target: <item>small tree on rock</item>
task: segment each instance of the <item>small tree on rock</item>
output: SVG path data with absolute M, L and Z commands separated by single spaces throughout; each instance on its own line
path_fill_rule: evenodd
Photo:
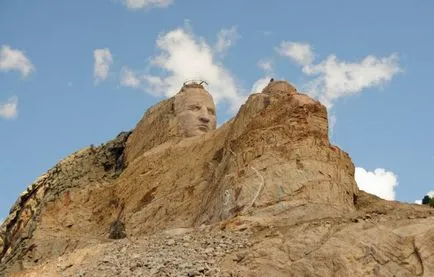
M 422 200 L 422 204 L 427 205 L 429 204 L 432 199 L 429 197 L 431 196 L 425 195 L 423 199 Z

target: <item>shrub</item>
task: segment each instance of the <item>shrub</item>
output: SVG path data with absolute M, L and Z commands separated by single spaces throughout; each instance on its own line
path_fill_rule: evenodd
M 425 195 L 423 199 L 422 200 L 422 204 L 426 205 L 429 204 L 432 199 L 429 197 L 431 196 Z

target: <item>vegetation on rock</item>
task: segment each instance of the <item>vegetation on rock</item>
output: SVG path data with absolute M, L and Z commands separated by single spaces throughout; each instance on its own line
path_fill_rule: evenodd
M 422 200 L 422 204 L 425 205 L 429 205 L 430 207 L 434 207 L 434 197 L 430 197 L 429 195 L 425 195 L 423 199 Z

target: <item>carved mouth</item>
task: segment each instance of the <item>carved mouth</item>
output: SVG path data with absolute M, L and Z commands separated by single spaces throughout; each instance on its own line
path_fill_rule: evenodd
M 206 132 L 210 129 L 209 128 L 207 125 L 200 125 L 198 126 L 199 130 Z

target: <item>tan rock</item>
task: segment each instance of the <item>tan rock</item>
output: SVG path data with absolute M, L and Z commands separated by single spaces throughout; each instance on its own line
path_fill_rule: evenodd
M 163 143 L 176 138 L 189 137 L 202 134 L 215 129 L 216 127 L 216 121 L 215 108 L 212 97 L 205 89 L 202 85 L 194 83 L 184 85 L 176 96 L 163 101 L 148 110 L 138 124 L 127 141 L 124 159 L 125 163 L 128 164 L 145 152 Z M 205 127 L 207 130 L 200 130 Z
M 79 151 L 60 163 L 32 185 L 19 199 L 0 230 L 0 272 L 18 272 L 16 276 L 48 275 L 57 276 L 77 276 L 83 272 L 92 275 L 116 276 L 120 275 L 155 276 L 184 273 L 201 274 L 208 270 L 211 276 L 433 276 L 433 231 L 434 225 L 433 209 L 383 200 L 358 190 L 354 177 L 354 167 L 347 153 L 330 144 L 328 138 L 327 111 L 320 103 L 303 94 L 297 93 L 294 87 L 283 81 L 273 81 L 260 93 L 251 95 L 234 118 L 215 131 L 209 112 L 213 108 L 205 91 L 196 84 L 184 87 L 178 96 L 161 102 L 147 111 L 131 134 L 121 136 L 104 146 Z M 114 241 L 108 239 L 114 222 L 125 228 L 127 239 Z M 195 104 L 183 96 L 193 95 L 200 100 Z M 189 113 L 186 120 L 180 120 L 184 111 Z M 206 128 L 202 125 L 204 116 L 208 119 Z M 164 261 L 165 257 L 175 257 Z
M 178 129 L 180 137 L 190 137 L 204 134 L 216 128 L 216 112 L 214 102 L 212 96 L 204 88 L 199 85 L 184 85 L 180 92 L 175 96 L 174 107 L 175 117 L 177 120 Z
M 277 93 L 275 92 L 281 93 L 296 94 L 297 92 L 296 88 L 287 82 L 285 81 L 274 81 L 274 79 L 272 79 L 267 86 L 263 89 L 262 93 L 268 94 L 271 93 Z

